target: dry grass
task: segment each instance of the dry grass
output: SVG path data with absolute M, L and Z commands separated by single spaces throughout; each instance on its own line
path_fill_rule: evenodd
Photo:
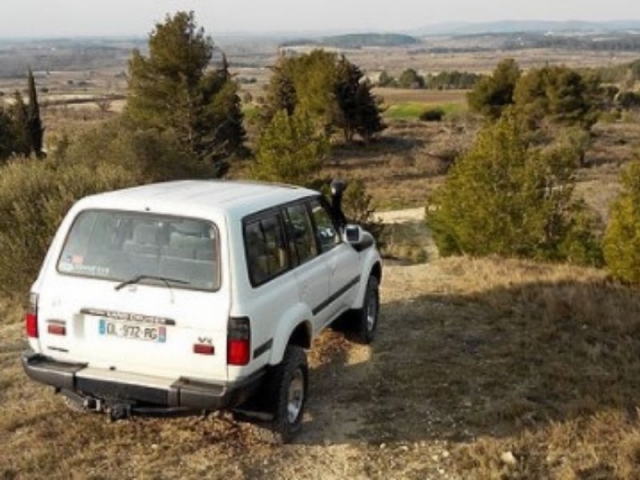
M 360 178 L 364 180 L 377 208 L 381 210 L 390 210 L 424 206 L 429 193 L 442 182 L 444 174 L 458 155 L 468 148 L 479 126 L 473 122 L 464 120 L 460 122 L 445 122 L 434 124 L 419 122 L 391 122 L 380 140 L 365 148 L 358 146 L 353 147 L 338 145 L 333 152 L 332 157 L 323 170 L 322 174 L 331 177 Z
M 609 282 L 600 271 L 498 259 L 478 260 L 459 258 L 411 266 L 387 265 L 383 286 L 383 305 L 379 336 L 372 348 L 351 345 L 338 332 L 325 332 L 310 353 L 312 394 L 304 433 L 294 445 L 276 447 L 259 443 L 252 427 L 212 416 L 163 419 L 138 418 L 112 424 L 99 415 L 72 415 L 50 391 L 27 380 L 18 367 L 21 331 L 20 325 L 1 326 L 0 476 L 27 478 L 110 477 L 325 478 L 632 478 L 640 468 L 640 443 L 638 405 L 640 391 L 640 292 Z
M 606 472 L 608 477 L 626 478 L 640 468 L 637 404 L 640 393 L 640 292 L 607 282 L 601 272 L 560 266 L 556 267 L 516 261 L 455 259 L 439 261 L 429 267 L 405 267 L 400 275 L 387 276 L 387 312 L 393 312 L 389 321 L 404 329 L 406 338 L 400 351 L 383 338 L 377 348 L 386 351 L 381 373 L 388 380 L 388 390 L 416 401 L 421 397 L 436 419 L 445 419 L 441 435 L 454 441 L 455 470 L 463 476 L 478 478 L 599 478 L 597 472 Z M 411 368 L 398 371 L 389 356 L 404 357 Z M 508 451 L 515 457 L 513 465 L 501 459 Z M 405 417 L 406 423 L 417 421 Z

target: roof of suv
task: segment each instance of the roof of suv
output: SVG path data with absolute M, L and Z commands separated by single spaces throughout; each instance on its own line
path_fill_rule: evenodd
M 187 180 L 153 184 L 94 195 L 82 201 L 88 207 L 165 210 L 169 204 L 172 210 L 179 210 L 185 213 L 192 207 L 200 208 L 204 207 L 228 213 L 232 212 L 242 216 L 277 205 L 313 195 L 318 195 L 315 191 L 290 185 L 240 181 L 208 180 Z

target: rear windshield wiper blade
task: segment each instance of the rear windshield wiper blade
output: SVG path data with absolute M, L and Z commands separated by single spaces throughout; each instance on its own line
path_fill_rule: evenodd
M 171 278 L 167 277 L 148 275 L 139 275 L 117 285 L 115 288 L 116 292 L 120 290 L 126 286 L 136 284 L 143 280 L 157 280 L 165 283 L 169 289 L 171 287 L 171 283 L 185 285 L 189 285 L 190 282 L 178 279 Z

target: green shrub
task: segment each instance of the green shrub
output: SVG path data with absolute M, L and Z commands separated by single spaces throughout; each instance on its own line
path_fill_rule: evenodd
M 631 91 L 624 91 L 615 96 L 615 100 L 616 104 L 621 108 L 627 110 L 637 109 L 640 108 L 640 93 L 635 92 Z
M 36 277 L 44 256 L 56 230 L 65 214 L 77 199 L 90 194 L 132 185 L 138 180 L 124 168 L 107 164 L 92 166 L 77 164 L 60 165 L 51 160 L 40 161 L 31 159 L 22 159 L 0 167 L 0 290 L 4 293 L 12 295 L 24 295 Z
M 64 142 L 62 150 L 56 149 L 54 156 L 60 164 L 81 164 L 93 166 L 108 164 L 121 167 L 129 171 L 141 181 L 148 182 L 171 180 L 186 178 L 211 178 L 216 176 L 216 165 L 200 157 L 183 150 L 179 141 L 170 130 L 161 132 L 154 129 L 144 130 L 136 129 L 123 118 L 104 123 L 70 141 Z
M 251 169 L 251 176 L 256 179 L 265 181 L 289 183 L 299 185 L 308 185 L 315 177 L 320 169 L 322 160 L 329 150 L 329 142 L 325 136 L 317 134 L 312 122 L 307 115 L 296 113 L 291 116 L 283 110 L 277 113 L 263 130 L 257 142 L 256 157 Z
M 47 160 L 21 159 L 0 167 L 0 290 L 9 294 L 24 294 L 36 276 L 50 242 L 61 220 L 73 203 L 86 195 L 152 182 L 184 178 L 206 178 L 212 176 L 213 165 L 183 151 L 170 132 L 142 131 L 132 129 L 120 120 L 106 123 L 75 138 L 62 137 Z
M 374 216 L 375 210 L 372 196 L 367 192 L 366 185 L 362 179 L 355 179 L 349 181 L 343 197 L 343 210 L 348 221 L 360 225 L 372 234 L 376 240 L 380 249 L 385 245 L 384 231 L 384 224 Z
M 640 283 L 640 159 L 633 162 L 623 174 L 621 180 L 623 189 L 611 208 L 610 220 L 605 234 L 604 245 L 604 252 L 607 265 L 609 270 L 614 277 L 623 281 L 633 283 Z
M 440 108 L 431 108 L 433 109 L 428 109 L 421 113 L 419 117 L 420 121 L 431 122 L 438 122 L 442 121 L 445 115 L 445 111 Z
M 592 233 L 592 220 L 586 214 L 583 205 L 573 202 L 572 197 L 575 170 L 578 164 L 578 153 L 565 143 L 543 151 L 534 149 L 526 142 L 521 121 L 511 115 L 506 115 L 494 125 L 487 127 L 480 133 L 474 146 L 456 162 L 442 187 L 430 198 L 427 221 L 442 255 L 466 254 L 481 256 L 492 254 L 548 260 L 569 261 L 596 265 L 602 261 L 598 244 Z

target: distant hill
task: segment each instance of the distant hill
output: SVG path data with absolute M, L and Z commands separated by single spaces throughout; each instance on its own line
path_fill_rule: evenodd
M 415 35 L 464 35 L 490 33 L 540 32 L 607 32 L 630 31 L 640 31 L 640 20 L 627 20 L 600 22 L 576 21 L 511 20 L 493 22 L 475 23 L 449 23 L 426 26 L 411 32 Z
M 420 40 L 413 36 L 403 34 L 385 33 L 358 33 L 324 37 L 317 39 L 299 39 L 289 40 L 281 44 L 282 47 L 288 47 L 312 45 L 348 49 L 358 49 L 368 47 L 396 47 L 420 44 Z

